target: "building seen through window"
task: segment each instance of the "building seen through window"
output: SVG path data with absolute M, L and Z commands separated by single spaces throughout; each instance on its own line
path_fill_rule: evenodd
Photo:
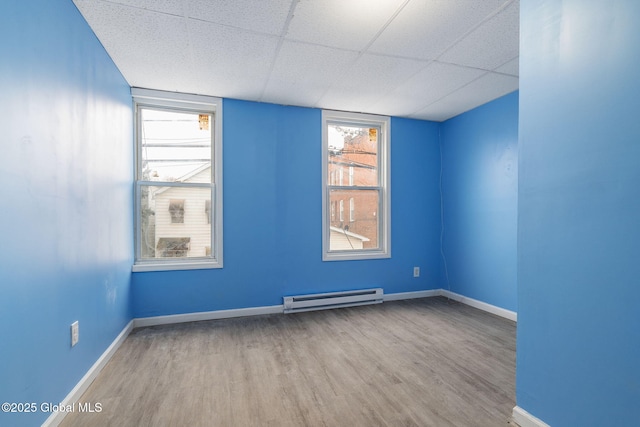
M 385 258 L 390 256 L 390 228 L 389 149 L 390 119 L 386 117 L 354 113 L 323 111 L 323 260 L 339 260 Z
M 137 219 L 136 262 L 138 266 L 147 266 L 151 269 L 158 268 L 164 260 L 174 266 L 181 259 L 188 260 L 215 261 L 216 252 L 211 249 L 218 247 L 215 234 L 216 199 L 214 164 L 215 105 L 201 109 L 189 102 L 183 105 L 178 101 L 156 103 L 155 98 L 136 100 L 137 148 L 137 176 L 136 191 Z

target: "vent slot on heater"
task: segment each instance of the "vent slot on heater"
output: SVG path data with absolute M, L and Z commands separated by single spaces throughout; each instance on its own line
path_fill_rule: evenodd
M 383 303 L 383 288 L 375 288 L 370 289 L 347 291 L 326 293 L 283 297 L 284 303 L 284 313 L 289 313 L 328 309 L 363 305 Z

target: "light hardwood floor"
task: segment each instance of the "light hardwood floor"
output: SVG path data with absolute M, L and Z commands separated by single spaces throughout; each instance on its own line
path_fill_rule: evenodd
M 62 426 L 358 426 L 467 426 L 482 427 L 507 426 L 515 403 L 515 323 L 441 297 L 389 302 L 378 305 L 285 315 L 273 315 L 219 320 L 141 328 L 133 331 L 80 400 L 103 405 L 100 413 L 70 413 L 63 422 Z

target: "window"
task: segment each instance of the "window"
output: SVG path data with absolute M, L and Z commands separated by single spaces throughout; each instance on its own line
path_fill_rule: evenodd
M 350 222 L 354 222 L 355 220 L 355 202 L 354 198 L 350 198 Z
M 135 106 L 136 140 L 135 224 L 136 228 L 135 263 L 132 271 L 178 270 L 222 267 L 222 100 L 211 97 L 181 94 L 134 88 L 132 92 Z
M 323 148 L 322 152 L 323 188 L 322 198 L 323 216 L 323 261 L 344 260 L 386 258 L 390 257 L 390 118 L 364 114 L 323 111 L 322 118 L 322 136 Z M 345 200 L 349 202 L 349 222 L 345 220 Z M 332 207 L 337 203 L 339 207 L 339 214 L 337 219 Z M 343 180 L 344 168 L 348 168 L 348 179 Z M 338 179 L 332 179 L 337 175 Z
M 184 200 L 178 200 L 172 199 L 169 203 L 169 210 L 171 218 L 171 223 L 184 223 Z

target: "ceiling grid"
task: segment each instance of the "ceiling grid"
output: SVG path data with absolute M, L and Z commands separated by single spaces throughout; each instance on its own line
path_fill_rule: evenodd
M 519 27 L 519 0 L 323 0 L 73 0 L 107 51 L 131 86 L 291 105 L 443 121 L 518 89 Z

